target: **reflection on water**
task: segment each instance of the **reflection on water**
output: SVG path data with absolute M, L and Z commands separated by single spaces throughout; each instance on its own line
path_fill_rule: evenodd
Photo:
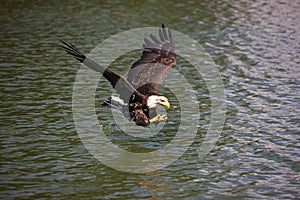
M 299 37 L 299 14 L 300 5 L 298 1 L 228 1 L 190 1 L 186 3 L 172 2 L 159 3 L 155 1 L 145 2 L 81 2 L 69 4 L 62 2 L 34 2 L 26 1 L 18 2 L 10 1 L 4 2 L 1 8 L 1 82 L 1 103 L 0 107 L 1 141 L 1 197 L 19 197 L 90 198 L 95 196 L 109 198 L 143 198 L 162 199 L 179 197 L 199 199 L 212 198 L 219 199 L 235 197 L 240 198 L 289 199 L 298 198 L 299 178 L 299 120 L 300 50 Z M 198 93 L 201 119 L 197 137 L 188 151 L 178 160 L 169 166 L 159 171 L 146 174 L 131 174 L 115 171 L 100 163 L 87 152 L 77 135 L 72 116 L 72 89 L 79 63 L 66 56 L 57 46 L 58 39 L 65 39 L 78 45 L 84 52 L 88 52 L 101 41 L 121 31 L 144 26 L 158 26 L 162 22 L 196 39 L 210 53 L 217 64 L 222 75 L 227 94 L 227 116 L 223 132 L 212 152 L 204 158 L 197 158 L 197 150 L 208 128 L 210 117 L 210 101 L 208 91 L 203 80 L 196 79 L 188 63 L 184 60 L 179 58 L 177 67 L 190 79 Z M 140 138 L 133 139 L 117 131 L 108 136 L 122 147 L 134 150 L 138 147 L 154 149 L 159 147 L 169 140 L 157 140 L 149 142 Z M 134 52 L 130 56 L 116 61 L 113 67 L 122 73 L 126 73 L 126 68 L 140 56 L 139 52 Z M 110 85 L 104 81 L 99 83 L 96 100 L 103 101 L 110 92 Z M 176 120 L 180 115 L 180 108 L 174 107 L 169 116 L 169 122 L 176 130 Z M 113 127 L 112 115 L 108 112 L 99 114 L 102 123 Z M 172 137 L 173 130 L 170 128 L 164 138 Z

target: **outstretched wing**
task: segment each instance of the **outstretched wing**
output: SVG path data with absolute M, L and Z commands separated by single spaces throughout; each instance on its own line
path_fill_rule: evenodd
M 127 103 L 128 103 L 131 96 L 133 94 L 139 99 L 141 100 L 146 98 L 146 97 L 137 91 L 123 76 L 107 68 L 100 65 L 80 52 L 80 50 L 73 45 L 64 41 L 60 41 L 65 45 L 58 45 L 65 49 L 66 53 L 73 56 L 82 63 L 91 69 L 98 72 L 102 73 L 102 74 L 111 84 L 115 90 L 119 93 L 121 98 Z
M 171 33 L 170 28 L 166 29 L 162 23 L 162 28 L 159 29 L 159 39 L 152 34 L 150 34 L 151 41 L 145 37 L 143 46 L 144 48 L 143 54 L 141 58 L 133 64 L 128 74 L 127 80 L 137 89 L 137 91 L 144 95 L 148 96 L 153 95 L 158 95 L 160 85 L 163 81 L 167 74 L 170 69 L 176 65 L 176 55 L 174 52 L 174 44 Z

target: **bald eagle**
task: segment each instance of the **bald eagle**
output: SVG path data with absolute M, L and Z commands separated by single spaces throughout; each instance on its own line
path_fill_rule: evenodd
M 166 119 L 166 114 L 161 116 L 157 115 L 150 120 L 150 113 L 156 109 L 158 105 L 163 105 L 169 109 L 170 105 L 167 98 L 159 95 L 160 84 L 162 83 L 168 72 L 172 68 L 176 66 L 176 55 L 174 52 L 174 44 L 171 33 L 170 28 L 166 29 L 163 23 L 161 28 L 159 30 L 159 39 L 152 34 L 149 35 L 151 39 L 145 38 L 143 46 L 144 49 L 141 58 L 134 63 L 128 73 L 127 79 L 120 74 L 98 64 L 80 52 L 78 48 L 71 44 L 61 40 L 63 45 L 60 45 L 66 52 L 88 67 L 95 71 L 99 72 L 108 80 L 119 95 L 119 99 L 110 97 L 103 105 L 109 105 L 113 107 L 122 107 L 123 110 L 126 105 L 130 118 L 139 126 L 147 126 L 151 123 Z

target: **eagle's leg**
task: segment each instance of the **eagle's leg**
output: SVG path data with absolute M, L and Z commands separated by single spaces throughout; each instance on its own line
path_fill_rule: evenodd
M 161 121 L 165 121 L 167 118 L 167 113 L 163 114 L 165 115 L 161 115 L 159 114 L 151 119 L 150 118 L 150 123 L 159 122 Z

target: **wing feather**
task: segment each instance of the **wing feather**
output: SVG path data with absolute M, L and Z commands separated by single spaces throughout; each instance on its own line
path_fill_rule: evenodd
M 159 34 L 161 41 L 165 41 L 165 37 L 163 33 L 162 34 L 162 29 L 159 29 Z
M 173 44 L 173 40 L 170 28 L 169 26 L 168 30 L 169 36 L 169 40 L 171 44 Z
M 152 46 L 153 44 L 148 38 L 144 38 L 145 44 L 146 45 Z
M 175 66 L 176 62 L 176 55 L 174 52 L 174 44 L 171 33 L 170 29 L 165 28 L 162 23 L 162 28 L 158 30 L 160 40 L 152 34 L 148 34 L 152 40 L 152 41 L 145 37 L 143 46 L 144 50 L 141 58 L 134 63 L 133 64 L 128 74 L 127 80 L 142 94 L 147 96 L 152 95 L 158 95 L 160 85 L 163 81 L 168 72 L 171 68 Z
M 64 41 L 60 41 L 65 45 L 58 45 L 65 49 L 66 53 L 74 57 L 82 63 L 91 69 L 97 72 L 99 72 L 109 81 L 116 91 L 120 94 L 120 98 L 126 102 L 127 104 L 129 101 L 129 99 L 132 94 L 135 94 L 137 98 L 142 99 L 140 100 L 145 99 L 145 96 L 140 93 L 121 75 L 107 68 L 100 65 L 80 52 L 80 50 L 73 45 Z
M 151 39 L 156 43 L 160 44 L 162 42 L 160 41 L 152 34 L 150 34 Z
M 166 28 L 162 28 L 162 30 L 165 40 L 163 41 L 168 41 L 169 40 L 166 30 Z

